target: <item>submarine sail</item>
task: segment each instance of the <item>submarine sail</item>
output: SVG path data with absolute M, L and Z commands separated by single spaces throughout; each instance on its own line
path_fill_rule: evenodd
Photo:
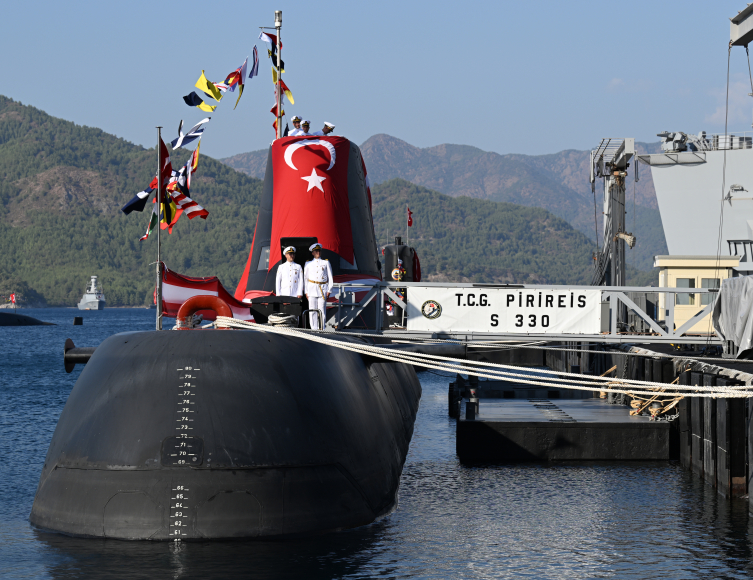
M 323 245 L 322 257 L 329 259 L 336 282 L 382 279 L 373 227 L 370 190 L 362 155 L 357 145 L 342 137 L 289 137 L 276 140 L 269 150 L 260 208 L 251 249 L 244 271 L 235 293 L 236 299 L 245 300 L 273 291 L 277 268 L 284 260 L 282 249 L 289 244 L 297 247 L 297 261 L 304 262 L 313 239 Z

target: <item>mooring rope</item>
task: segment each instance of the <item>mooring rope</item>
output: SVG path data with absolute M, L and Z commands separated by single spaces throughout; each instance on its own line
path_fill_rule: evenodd
M 416 338 L 412 340 L 400 339 L 393 335 L 382 335 L 375 331 L 366 332 L 344 331 L 335 331 L 335 335 L 358 337 L 374 337 L 389 338 L 395 343 L 418 344 L 440 344 L 444 343 L 451 344 L 464 344 L 473 348 L 495 349 L 500 350 L 525 349 L 548 350 L 562 352 L 591 353 L 601 354 L 610 353 L 623 354 L 630 356 L 673 359 L 677 358 L 704 363 L 713 362 L 722 362 L 728 364 L 742 364 L 749 363 L 753 365 L 753 361 L 720 357 L 694 356 L 680 353 L 674 354 L 659 353 L 655 352 L 650 355 L 626 351 L 582 349 L 553 346 L 539 346 L 551 341 L 544 340 L 530 341 L 523 339 L 489 340 L 477 340 L 465 341 L 455 338 L 448 339 L 436 338 Z
M 509 350 L 517 348 L 524 349 L 545 350 L 549 350 L 557 352 L 566 352 L 587 353 L 604 354 L 608 353 L 619 354 L 623 354 L 627 356 L 632 356 L 654 358 L 665 358 L 670 359 L 679 358 L 703 363 L 714 362 L 722 362 L 728 364 L 753 364 L 753 361 L 729 358 L 713 357 L 701 357 L 686 355 L 681 353 L 673 354 L 660 353 L 654 352 L 650 355 L 635 352 L 612 350 L 604 350 L 582 349 L 551 346 L 521 345 L 512 345 L 508 346 L 502 345 L 497 345 L 497 348 L 504 350 Z M 477 346 L 470 343 L 469 346 Z
M 517 383 L 537 386 L 566 388 L 574 390 L 611 392 L 632 395 L 654 396 L 659 389 L 667 389 L 668 384 L 628 379 L 616 379 L 568 372 L 568 378 L 563 378 L 559 372 L 546 369 L 535 369 L 536 375 L 547 375 L 536 377 L 529 373 L 520 373 L 521 367 L 418 353 L 411 353 L 378 346 L 354 343 L 326 337 L 321 333 L 290 328 L 275 327 L 219 316 L 215 322 L 216 328 L 235 328 L 283 335 L 302 339 L 357 353 L 436 370 L 467 374 L 480 377 L 501 380 L 512 380 Z M 674 391 L 662 391 L 662 397 L 700 397 L 704 396 L 741 398 L 753 396 L 753 391 L 746 386 L 706 386 L 672 385 Z

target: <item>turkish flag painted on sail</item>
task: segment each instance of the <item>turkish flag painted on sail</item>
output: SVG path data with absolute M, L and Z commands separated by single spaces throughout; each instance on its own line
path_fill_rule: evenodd
M 348 190 L 348 169 L 350 142 L 344 137 L 289 137 L 276 140 L 272 145 L 272 161 L 274 178 L 272 227 L 269 269 L 282 259 L 280 239 L 284 237 L 315 237 L 324 248 L 333 251 L 352 264 L 354 260 L 353 240 L 351 227 Z

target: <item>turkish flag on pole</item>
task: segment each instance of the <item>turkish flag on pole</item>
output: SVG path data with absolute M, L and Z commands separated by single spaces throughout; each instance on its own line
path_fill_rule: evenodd
M 412 213 L 408 206 L 407 210 L 408 218 L 407 220 L 408 226 L 409 227 L 413 226 Z
M 12 293 L 10 296 L 10 300 L 14 305 L 16 302 L 16 298 L 15 293 Z

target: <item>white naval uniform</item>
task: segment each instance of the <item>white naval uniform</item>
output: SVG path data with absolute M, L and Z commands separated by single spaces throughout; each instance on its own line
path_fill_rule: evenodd
M 304 134 L 302 130 L 300 129 L 296 129 L 294 128 L 288 132 L 288 136 L 298 136 Z
M 303 280 L 303 271 L 301 266 L 294 262 L 286 262 L 278 266 L 276 278 L 276 290 L 275 294 L 278 296 L 290 296 L 297 297 L 302 295 L 304 287 Z
M 320 130 L 321 131 L 316 131 L 308 134 L 318 136 L 324 136 L 325 134 Z
M 319 258 L 306 262 L 304 270 L 305 289 L 309 303 L 309 309 L 315 309 L 320 311 L 322 323 L 326 322 L 326 298 L 332 288 L 333 280 L 333 276 L 331 266 L 328 260 Z M 319 329 L 319 322 L 314 313 L 309 313 L 311 329 Z

